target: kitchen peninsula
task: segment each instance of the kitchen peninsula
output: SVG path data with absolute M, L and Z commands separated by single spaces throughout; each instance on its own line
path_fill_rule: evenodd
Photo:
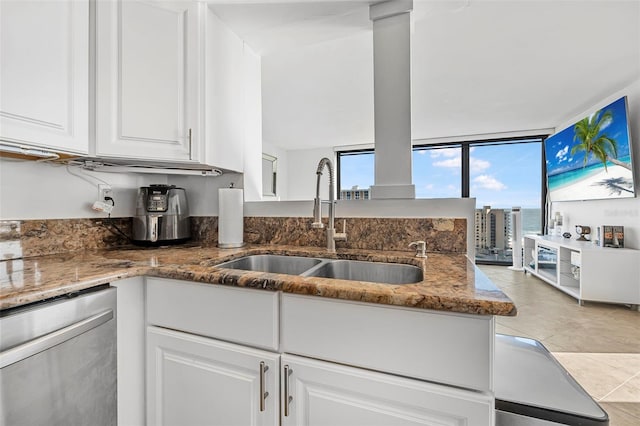
M 145 419 L 150 424 L 168 424 L 178 419 L 198 422 L 213 416 L 224 424 L 234 418 L 249 424 L 310 424 L 325 420 L 316 417 L 334 414 L 337 419 L 363 419 L 373 415 L 390 422 L 408 408 L 417 416 L 415 424 L 422 424 L 435 416 L 441 420 L 464 417 L 473 425 L 492 424 L 494 416 L 493 371 L 494 315 L 516 315 L 516 306 L 461 253 L 430 253 L 427 259 L 415 258 L 411 252 L 376 250 L 341 249 L 330 255 L 324 248 L 257 244 L 229 250 L 195 244 L 188 246 L 147 249 L 131 247 L 103 250 L 87 250 L 3 261 L 0 303 L 6 309 L 109 283 L 118 288 L 118 348 L 119 413 L 129 413 L 129 419 Z M 229 269 L 215 266 L 225 261 L 258 254 L 283 255 L 409 264 L 422 268 L 424 280 L 414 284 L 394 285 Z M 195 395 L 207 390 L 219 404 L 205 405 Z M 147 407 L 132 406 L 132 401 L 142 401 L 146 391 Z M 138 397 L 123 397 L 122 392 L 134 392 L 138 382 Z M 137 359 L 141 369 L 129 371 Z M 140 288 L 140 299 L 129 297 Z M 382 397 L 386 402 L 382 407 L 377 404 Z

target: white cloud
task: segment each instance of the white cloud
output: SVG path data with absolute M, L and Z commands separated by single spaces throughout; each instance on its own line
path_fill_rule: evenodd
M 557 152 L 555 156 L 558 161 L 559 162 L 563 162 L 567 160 L 567 156 L 569 148 L 569 147 L 567 144 L 565 147 Z
M 479 188 L 500 191 L 508 188 L 507 186 L 493 177 L 488 175 L 481 175 L 474 178 L 473 181 L 475 187 Z
M 452 158 L 456 157 L 460 158 L 461 152 L 459 148 L 443 148 L 441 149 L 435 149 L 429 150 L 431 159 L 432 158 L 439 158 L 443 157 L 448 158 Z M 423 152 L 427 152 L 425 151 L 420 151 Z
M 488 161 L 472 157 L 470 157 L 470 172 L 473 173 L 479 173 L 488 169 L 491 165 L 492 164 Z
M 456 168 L 460 168 L 461 166 L 461 160 L 459 156 L 458 158 L 454 158 L 438 161 L 432 163 L 433 166 L 437 167 Z
M 424 185 L 424 189 L 428 190 L 432 190 L 434 188 L 434 184 L 426 184 L 428 185 Z

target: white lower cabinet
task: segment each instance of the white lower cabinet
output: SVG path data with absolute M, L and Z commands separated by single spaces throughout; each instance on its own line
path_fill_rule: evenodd
M 494 320 L 488 317 L 409 309 L 241 288 L 156 278 L 146 278 L 146 419 L 148 425 L 364 426 L 446 425 L 491 426 L 495 423 L 492 375 Z
M 486 426 L 494 424 L 494 401 L 492 395 L 480 392 L 470 391 L 422 381 L 290 355 L 283 355 L 281 376 L 282 426 L 344 426 L 435 425 L 453 425 Z
M 273 353 L 171 330 L 150 326 L 147 331 L 147 422 L 151 425 L 175 425 L 266 426 L 279 424 L 279 407 L 278 376 L 280 355 Z

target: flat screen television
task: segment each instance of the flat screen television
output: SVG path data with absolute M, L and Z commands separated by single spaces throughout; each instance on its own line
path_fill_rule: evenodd
M 636 193 L 633 174 L 632 149 L 628 121 L 627 97 L 625 96 L 582 119 L 573 125 L 548 137 L 544 142 L 546 162 L 548 195 L 551 202 L 560 201 L 606 199 L 613 199 L 635 197 Z

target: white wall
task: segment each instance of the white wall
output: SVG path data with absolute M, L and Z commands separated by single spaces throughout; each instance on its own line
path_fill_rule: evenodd
M 287 188 L 286 192 L 287 196 L 286 200 L 311 200 L 315 197 L 317 177 L 316 172 L 319 161 L 324 157 L 329 158 L 332 162 L 334 166 L 334 181 L 337 176 L 335 154 L 332 148 L 318 148 L 320 149 L 298 150 L 291 150 L 287 151 L 286 162 Z M 326 167 L 321 178 L 320 196 L 325 200 L 329 198 L 328 173 Z M 338 195 L 336 191 L 336 199 Z
M 303 47 L 265 55 L 262 59 L 262 74 L 264 129 L 265 138 L 271 143 L 290 149 L 308 149 L 313 147 L 368 143 L 373 142 L 373 41 L 370 31 L 362 30 L 351 36 Z
M 135 211 L 135 203 L 138 187 L 156 183 L 167 183 L 167 175 L 155 175 L 103 173 L 85 171 L 73 166 L 70 171 L 85 177 L 78 177 L 70 174 L 66 167 L 42 162 L 0 159 L 0 219 L 5 220 L 88 218 L 100 218 L 108 215 L 91 210 L 91 206 L 98 197 L 97 185 L 103 180 L 112 186 L 116 205 L 112 217 L 131 217 Z
M 632 198 L 612 200 L 604 200 L 561 202 L 553 202 L 551 210 L 554 215 L 556 211 L 562 212 L 565 218 L 564 228 L 575 235 L 575 225 L 588 225 L 595 232 L 597 226 L 605 225 L 623 225 L 625 229 L 625 247 L 640 249 L 640 123 L 637 119 L 640 114 L 640 78 L 636 83 L 619 92 L 615 93 L 592 106 L 585 108 L 583 112 L 567 119 L 556 127 L 558 131 L 571 125 L 585 116 L 627 94 L 628 100 L 632 149 L 632 158 L 634 165 L 634 175 L 636 187 L 636 198 Z
M 181 187 L 185 188 L 188 197 L 190 214 L 192 216 L 218 216 L 218 188 L 228 188 L 232 182 L 236 188 L 244 188 L 243 175 L 238 173 L 226 173 L 218 177 L 185 176 L 175 175 L 169 177 L 169 183 Z
M 135 214 L 135 204 L 138 188 L 152 184 L 173 184 L 186 189 L 191 216 L 218 216 L 218 188 L 228 187 L 232 181 L 236 187 L 243 187 L 243 174 L 227 173 L 219 177 L 189 176 L 154 174 L 124 173 L 101 173 L 82 170 L 72 166 L 71 171 L 84 177 L 78 177 L 69 173 L 66 167 L 45 163 L 0 159 L 0 220 L 7 220 L 94 218 L 107 217 L 105 213 L 96 212 L 90 208 L 98 196 L 97 184 L 104 180 L 112 186 L 116 205 L 111 217 L 129 217 Z

